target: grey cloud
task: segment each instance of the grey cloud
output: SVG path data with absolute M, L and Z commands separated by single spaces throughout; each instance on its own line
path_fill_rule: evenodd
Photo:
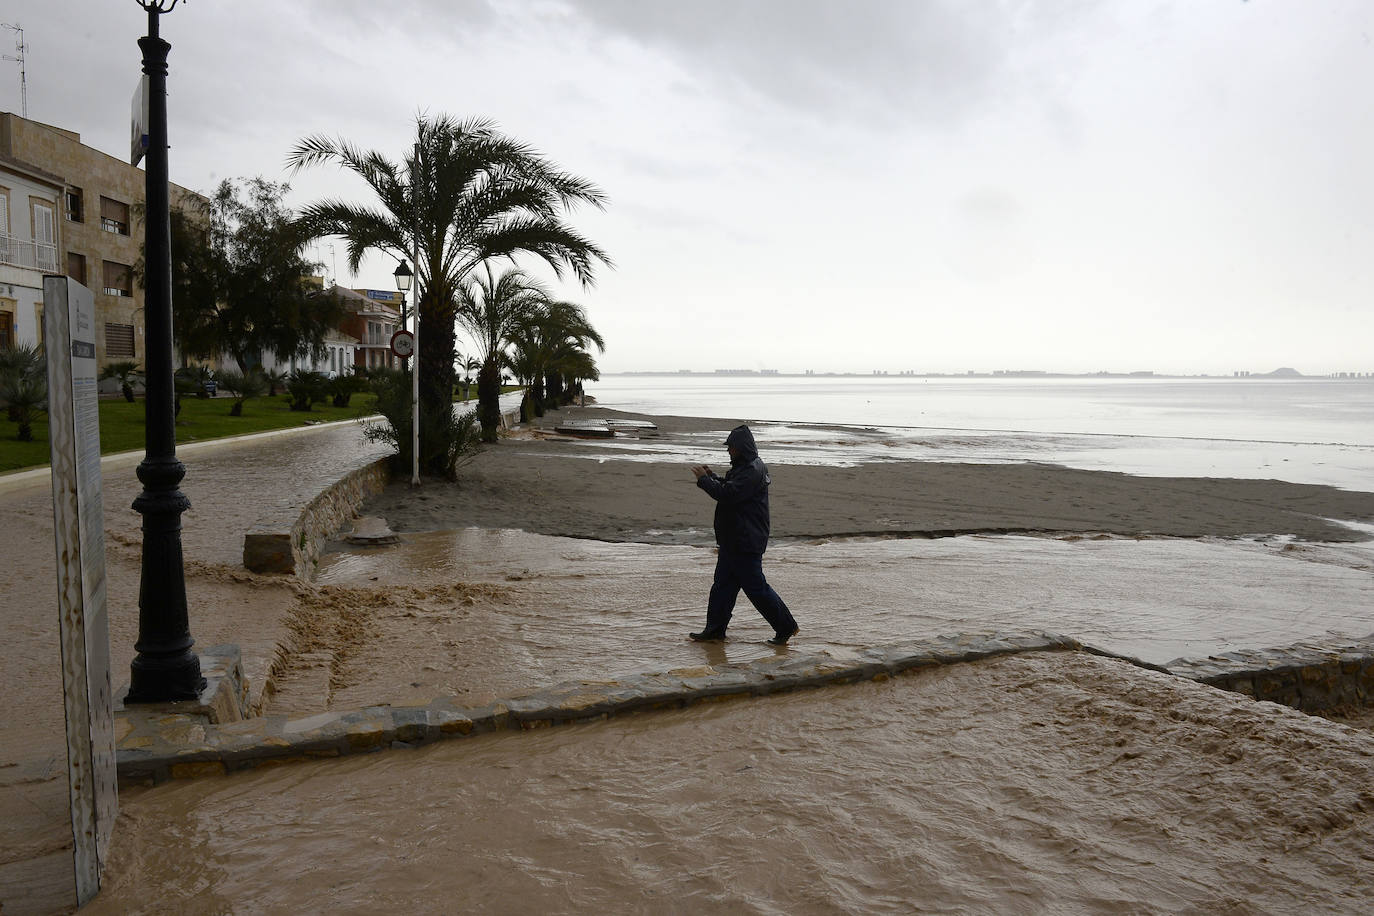
M 1005 84 L 1011 47 L 1020 29 L 1063 29 L 1065 21 L 1042 13 L 1035 3 L 979 4 L 948 2 L 893 2 L 889 0 L 754 0 L 704 0 L 676 3 L 646 3 L 641 0 L 568 0 L 570 10 L 593 26 L 675 56 L 685 68 L 705 79 L 737 83 L 793 108 L 869 120 L 956 120 L 978 107 Z

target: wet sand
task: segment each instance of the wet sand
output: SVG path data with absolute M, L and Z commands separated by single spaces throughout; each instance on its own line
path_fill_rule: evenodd
M 909 461 L 869 462 L 852 468 L 788 463 L 785 449 L 771 454 L 765 442 L 760 449 L 774 480 L 770 495 L 775 540 L 866 535 L 922 537 L 975 533 L 1109 533 L 1123 536 L 1230 537 L 1285 534 L 1316 542 L 1360 541 L 1369 537 L 1331 520 L 1374 522 L 1374 494 L 1272 480 L 1144 477 L 1039 464 L 962 464 Z M 658 450 L 676 444 L 684 453 L 713 463 L 722 474 L 729 464 L 721 442 L 735 421 L 641 416 L 594 408 L 567 408 L 543 418 L 544 429 L 485 450 L 462 471 L 459 485 L 413 490 L 399 481 L 366 508 L 402 531 L 439 530 L 469 526 L 515 528 L 543 534 L 653 543 L 711 544 L 709 500 L 697 489 L 685 461 L 634 460 L 614 445 L 552 436 L 548 428 L 567 419 L 626 416 L 658 423 L 660 436 L 646 442 Z M 827 428 L 815 427 L 810 435 L 824 440 Z
M 1374 736 L 1110 660 L 1070 652 L 998 658 L 863 684 L 534 732 L 499 734 L 420 749 L 176 784 L 126 794 L 106 887 L 89 913 L 310 911 L 700 913 L 1359 913 L 1374 893 Z

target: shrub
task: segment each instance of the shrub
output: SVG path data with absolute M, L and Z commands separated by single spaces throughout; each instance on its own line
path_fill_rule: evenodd
M 385 419 L 384 423 L 365 424 L 363 432 L 368 441 L 386 443 L 397 450 L 392 464 L 398 473 L 409 473 L 412 467 L 412 410 L 410 373 L 402 370 L 378 370 L 373 373 L 371 387 L 377 396 L 376 409 Z M 480 429 L 473 411 L 460 408 L 435 416 L 422 412 L 422 440 L 421 467 L 441 467 L 443 476 L 451 480 L 456 478 L 458 468 L 472 460 L 480 444 Z
M 291 398 L 290 411 L 310 411 L 314 403 L 324 399 L 327 395 L 328 380 L 322 373 L 311 370 L 296 369 L 286 377 L 286 389 Z
M 332 399 L 333 406 L 340 408 L 348 407 L 352 395 L 366 389 L 368 380 L 354 372 L 347 372 L 329 379 L 327 383 L 327 390 Z
M 260 370 L 254 368 L 245 373 L 229 370 L 221 372 L 218 379 L 219 385 L 235 399 L 229 411 L 230 416 L 242 416 L 243 402 L 248 398 L 260 396 L 266 390 L 267 382 Z
M 46 363 L 41 348 L 22 344 L 0 351 L 0 403 L 5 406 L 9 420 L 17 424 L 17 440 L 26 442 L 33 441 L 32 424 L 47 411 L 48 396 Z

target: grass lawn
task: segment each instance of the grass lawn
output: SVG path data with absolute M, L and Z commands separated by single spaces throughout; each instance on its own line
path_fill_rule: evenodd
M 375 396 L 370 393 L 354 394 L 348 408 L 335 408 L 327 404 L 317 404 L 308 412 L 290 411 L 287 396 L 251 398 L 244 402 L 243 417 L 228 416 L 233 400 L 230 396 L 202 399 L 183 397 L 181 411 L 176 420 L 177 443 L 184 443 L 307 425 L 314 423 L 353 419 L 374 413 Z M 145 443 L 145 406 L 142 398 L 131 404 L 120 398 L 99 401 L 101 452 L 107 454 L 144 449 Z M 33 425 L 34 442 L 21 442 L 16 439 L 17 426 L 7 421 L 0 411 L 0 473 L 49 464 L 50 458 L 46 417 Z

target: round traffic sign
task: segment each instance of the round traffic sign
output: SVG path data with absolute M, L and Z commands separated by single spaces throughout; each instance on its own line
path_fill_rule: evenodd
M 414 354 L 415 346 L 415 341 L 413 333 L 407 330 L 401 329 L 394 333 L 390 342 L 390 348 L 395 355 L 401 358 L 408 358 Z

